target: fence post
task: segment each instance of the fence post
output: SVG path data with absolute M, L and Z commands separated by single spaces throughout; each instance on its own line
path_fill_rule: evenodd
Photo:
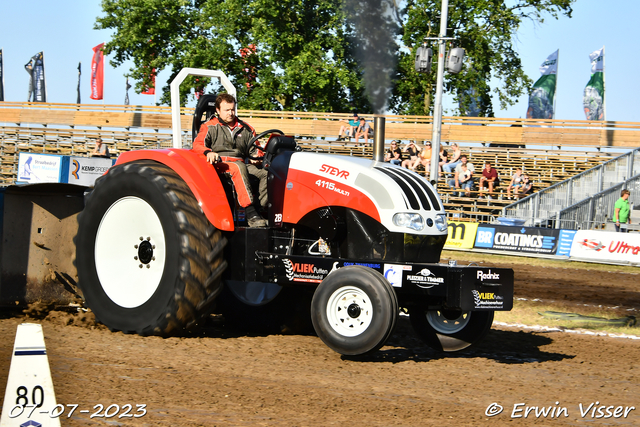
M 571 177 L 569 182 L 568 183 L 568 204 L 569 206 L 573 204 L 573 188 L 575 180 L 575 177 Z
M 594 197 L 590 197 L 589 201 L 588 214 L 588 224 L 589 224 L 593 223 L 594 217 L 593 213 Z M 590 225 L 588 229 L 592 229 L 592 227 Z
M 634 172 L 633 168 L 634 164 L 634 156 L 635 150 L 634 150 L 629 153 L 628 158 L 629 156 L 627 167 L 627 175 L 624 180 L 628 180 L 635 175 L 632 173 Z
M 561 216 L 561 212 L 559 211 L 557 211 L 556 216 L 555 227 L 556 229 L 560 229 L 561 228 L 560 224 Z
M 596 193 L 599 193 L 601 190 L 602 192 L 604 176 L 603 170 L 603 166 L 601 164 L 598 171 L 598 180 L 597 189 Z

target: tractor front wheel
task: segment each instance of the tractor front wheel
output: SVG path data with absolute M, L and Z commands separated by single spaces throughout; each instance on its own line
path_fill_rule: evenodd
M 338 353 L 352 356 L 361 355 L 375 351 L 384 345 L 395 327 L 399 308 L 395 292 L 387 280 L 377 271 L 361 266 L 348 266 L 335 271 L 322 281 L 314 293 L 311 306 L 311 314 L 315 331 L 325 344 Z

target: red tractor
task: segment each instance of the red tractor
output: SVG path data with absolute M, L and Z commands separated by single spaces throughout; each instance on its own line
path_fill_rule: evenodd
M 511 310 L 513 297 L 513 270 L 438 263 L 447 235 L 447 220 L 440 197 L 427 180 L 409 170 L 375 160 L 301 151 L 295 140 L 274 129 L 255 136 L 253 143 L 268 135 L 263 162 L 268 171 L 268 227 L 248 228 L 233 198 L 233 190 L 199 154 L 187 149 L 140 150 L 121 154 L 116 164 L 95 183 L 78 218 L 79 227 L 76 239 L 78 282 L 88 306 L 102 323 L 115 330 L 146 335 L 171 335 L 195 326 L 215 308 L 232 324 L 281 327 L 296 318 L 310 318 L 317 335 L 332 349 L 344 355 L 360 355 L 380 349 L 392 333 L 401 308 L 405 309 L 417 334 L 432 348 L 455 352 L 480 341 L 491 327 L 495 310 Z M 177 87 L 187 74 L 219 77 L 230 93 L 235 92 L 222 73 L 185 69 L 171 85 L 174 114 L 174 145 L 181 147 Z M 196 107 L 194 130 L 208 112 L 207 100 Z M 384 138 L 376 134 L 377 151 Z

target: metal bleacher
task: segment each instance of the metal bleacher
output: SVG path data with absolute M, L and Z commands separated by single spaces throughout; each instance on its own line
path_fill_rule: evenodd
M 604 229 L 611 220 L 616 200 L 620 197 L 620 191 L 627 188 L 630 192 L 630 201 L 640 201 L 640 149 L 635 149 L 533 194 L 504 208 L 503 217 L 521 219 L 525 221 L 524 225 L 571 229 Z
M 582 189 L 588 187 L 590 196 L 619 184 L 633 186 L 633 175 L 620 165 L 625 160 L 611 160 L 615 154 L 609 149 L 633 149 L 640 146 L 640 123 L 484 118 L 444 117 L 441 138 L 445 145 L 456 142 L 474 165 L 478 176 L 485 160 L 490 160 L 499 173 L 502 184 L 492 195 L 492 200 L 478 198 L 477 190 L 468 197 L 455 197 L 447 184 L 449 177 L 444 174 L 438 182 L 437 187 L 450 218 L 473 221 L 492 222 L 502 215 L 524 218 L 529 225 L 555 219 L 577 223 L 583 220 L 568 211 L 559 213 L 560 207 L 567 208 L 584 200 Z M 99 136 L 106 143 L 113 157 L 130 150 L 172 147 L 170 107 L 161 106 L 146 107 L 139 106 L 0 102 L 0 185 L 15 184 L 19 152 L 89 156 Z M 336 141 L 341 124 L 351 116 L 346 113 L 238 110 L 239 115 L 259 131 L 275 128 L 295 137 L 304 150 L 364 157 L 372 157 L 371 146 Z M 420 143 L 431 138 L 432 118 L 428 116 L 411 116 L 387 115 L 385 140 L 414 140 Z M 515 168 L 522 168 L 534 181 L 534 195 L 515 203 L 502 197 Z M 593 172 L 587 172 L 605 161 L 605 170 L 618 169 L 627 171 L 597 185 L 593 184 Z M 182 108 L 182 129 L 190 129 L 194 109 Z M 190 146 L 190 132 L 183 132 L 183 145 Z M 595 224 L 598 220 L 594 213 L 585 220 Z M 571 177 L 586 176 L 575 182 Z M 581 213 L 589 208 L 575 207 Z M 369 120 L 373 119 L 371 114 L 363 114 Z M 635 175 L 639 171 L 633 160 Z

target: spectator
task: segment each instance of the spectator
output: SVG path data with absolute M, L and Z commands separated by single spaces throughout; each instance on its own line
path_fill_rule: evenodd
M 499 177 L 496 169 L 491 167 L 491 162 L 486 161 L 482 172 L 482 176 L 479 181 L 479 198 L 485 197 L 483 191 L 485 187 L 488 187 L 489 193 L 487 196 L 487 200 L 491 200 L 491 195 L 493 192 L 495 187 L 497 187 L 499 183 Z
M 449 185 L 457 189 L 463 189 L 466 197 L 470 197 L 470 193 L 473 186 L 473 182 L 472 173 L 469 169 L 467 163 L 461 163 L 456 169 L 455 175 L 453 180 L 451 180 Z M 454 192 L 453 195 L 456 196 L 461 196 L 461 192 Z
M 615 226 L 616 232 L 628 232 L 627 228 L 621 228 L 621 224 L 630 224 L 630 205 L 629 201 L 630 191 L 624 188 L 621 192 L 621 197 L 616 202 L 614 208 L 614 216 Z
M 385 162 L 389 162 L 395 165 L 401 165 L 402 161 L 402 150 L 398 146 L 395 140 L 391 142 L 390 147 L 385 154 Z
M 355 132 L 359 125 L 359 120 L 358 116 L 355 112 L 352 117 L 348 122 L 343 121 L 339 122 L 342 123 L 339 133 L 339 138 L 335 141 L 340 141 L 349 140 Z M 343 138 L 343 134 L 345 135 Z
M 453 143 L 451 146 L 451 158 L 447 163 L 442 166 L 443 171 L 447 173 L 452 173 L 457 166 L 461 163 L 460 159 L 461 155 L 461 151 L 457 143 Z
M 528 175 L 527 174 L 523 174 L 523 179 L 522 184 L 520 187 L 514 188 L 514 197 L 520 199 L 521 199 L 532 193 L 533 187 L 533 185 Z
M 416 160 L 410 168 L 415 171 L 418 166 L 422 165 L 425 171 L 428 171 L 431 159 L 432 150 L 430 141 L 425 141 L 425 145 L 418 155 Z
M 98 157 L 109 158 L 110 156 L 108 148 L 103 142 L 101 138 L 99 137 L 96 141 L 96 145 L 93 150 L 91 154 L 91 157 Z
M 465 173 L 464 176 L 460 176 L 463 171 L 463 166 L 465 172 L 468 172 L 468 178 L 463 181 L 468 188 L 465 188 L 465 194 L 470 194 L 473 184 L 473 175 L 475 171 L 475 168 L 473 164 L 468 162 L 468 157 L 464 154 L 460 156 L 460 163 L 455 169 L 455 174 L 453 179 L 450 179 L 448 183 L 450 188 L 463 188 L 465 187 L 461 187 L 459 178 L 465 178 L 467 174 Z
M 445 150 L 443 145 L 440 145 L 439 150 L 439 161 L 438 176 L 441 177 L 442 175 L 442 168 L 448 161 L 448 155 L 446 150 Z
M 360 137 L 364 137 L 364 145 L 368 144 L 368 138 L 373 135 L 373 131 L 371 127 L 367 121 L 363 118 L 359 118 L 359 125 L 356 131 L 355 136 L 355 142 L 357 146 Z
M 516 171 L 512 177 L 510 182 L 507 188 L 507 199 L 511 199 L 511 190 L 514 190 L 522 186 L 523 177 L 522 170 L 521 168 L 517 168 Z M 514 198 L 515 200 L 515 195 Z
M 402 165 L 402 167 L 409 168 L 414 164 L 418 157 L 418 150 L 416 146 L 415 145 L 414 141 L 410 141 L 405 147 L 403 151 L 407 152 L 408 156 L 408 159 L 403 160 Z

